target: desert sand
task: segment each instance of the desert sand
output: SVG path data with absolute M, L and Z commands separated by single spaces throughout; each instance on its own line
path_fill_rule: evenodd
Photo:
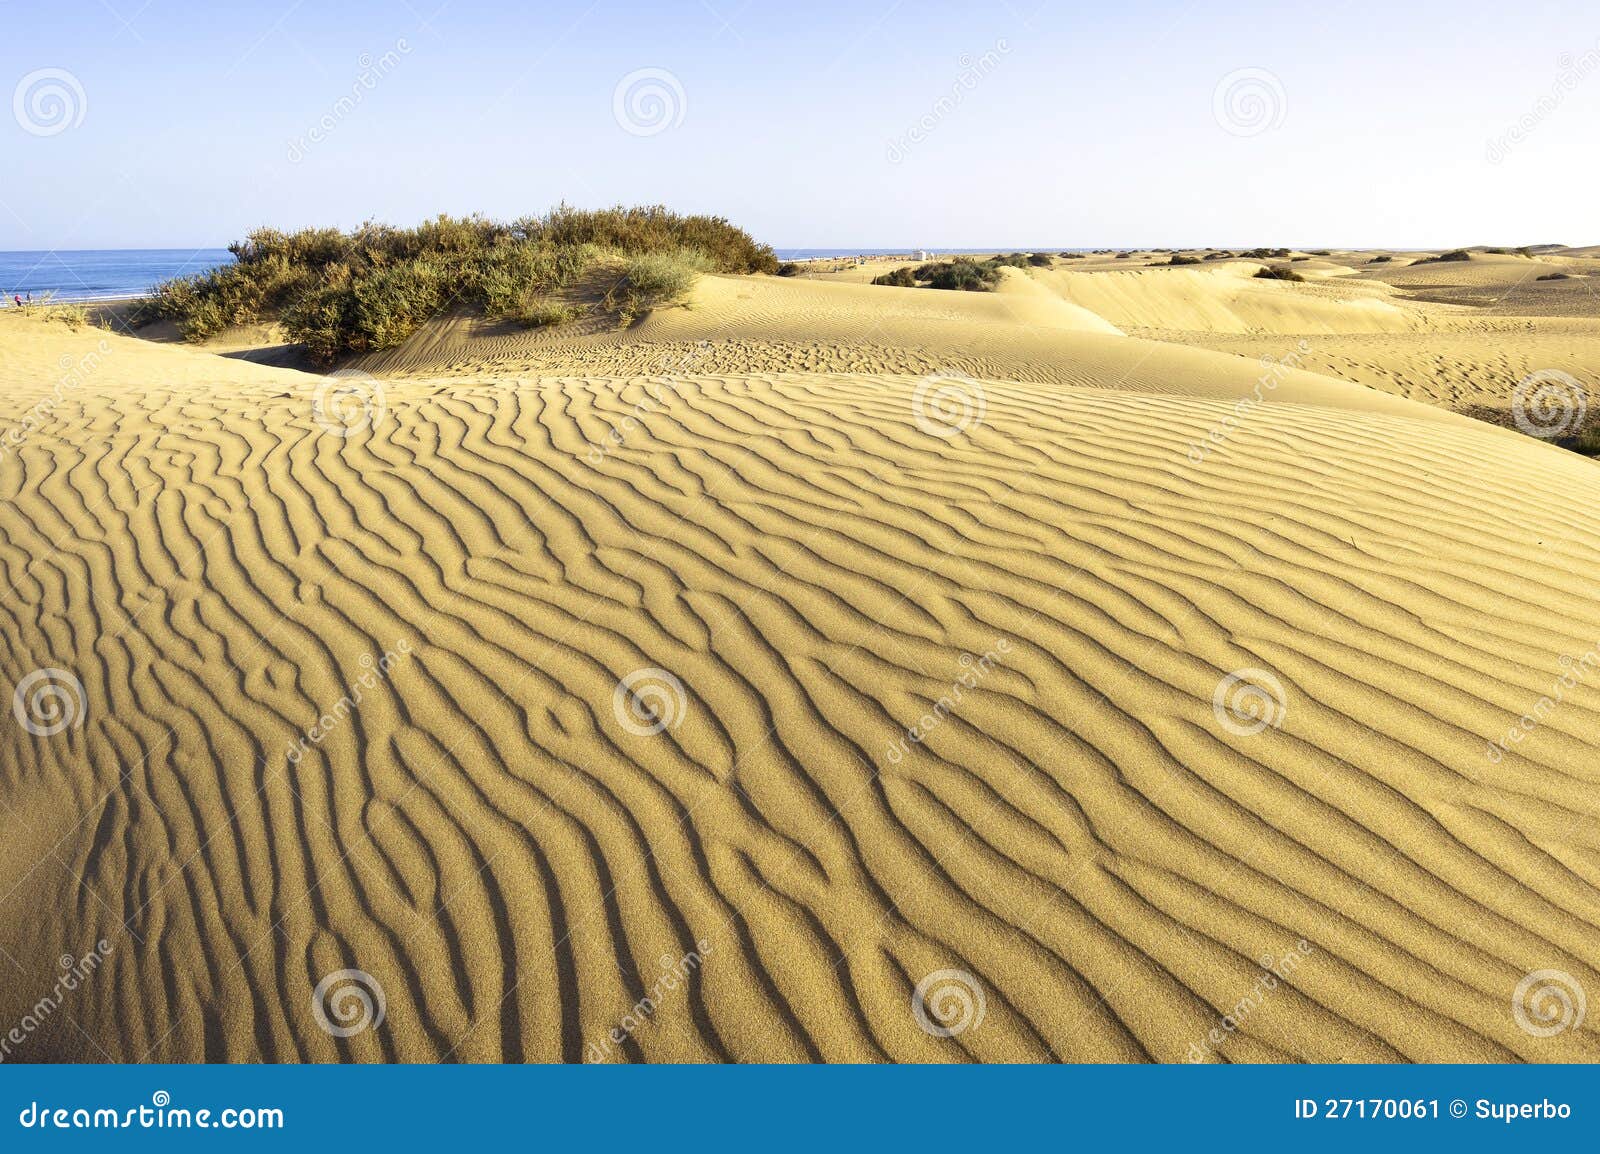
M 1593 383 L 1600 356 L 1593 255 L 1482 256 L 1454 265 L 1338 253 L 1297 263 L 1305 283 L 1254 280 L 1260 262 L 1093 258 L 1007 276 L 994 294 L 881 287 L 837 277 L 703 277 L 687 307 L 658 310 L 631 328 L 524 332 L 450 316 L 337 380 L 246 359 L 270 332 L 196 348 L 0 315 L 0 665 L 6 697 L 36 669 L 71 674 L 61 698 L 20 701 L 0 736 L 0 1024 L 21 1021 L 69 963 L 106 943 L 100 969 L 34 1022 L 6 1060 L 903 1061 L 1595 1061 L 1600 1014 L 1550 1032 L 1542 986 L 1600 995 L 1600 469 L 1581 456 L 1451 410 L 1506 407 L 1524 374 L 1553 367 Z M 360 970 L 370 1005 L 330 1004 L 329 977 Z

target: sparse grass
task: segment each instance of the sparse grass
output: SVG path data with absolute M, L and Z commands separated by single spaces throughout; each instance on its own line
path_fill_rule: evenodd
M 549 299 L 602 260 L 619 259 L 626 265 L 614 301 L 630 315 L 679 297 L 700 271 L 777 272 L 773 251 L 720 217 L 684 216 L 658 206 L 587 211 L 561 206 L 547 215 L 506 224 L 479 217 L 440 217 L 409 230 L 371 223 L 356 230 L 310 229 L 288 234 L 263 228 L 230 247 L 236 262 L 199 276 L 165 282 L 131 314 L 135 325 L 160 317 L 172 319 L 185 339 L 203 341 L 230 326 L 276 318 L 316 363 L 331 364 L 345 356 L 395 347 L 433 316 L 457 307 L 533 325 L 560 323 L 572 312 Z
M 1268 279 L 1292 282 L 1304 282 L 1306 278 L 1299 273 L 1285 266 L 1264 266 L 1253 275 L 1257 279 Z
M 680 249 L 666 252 L 650 252 L 628 258 L 623 267 L 623 276 L 609 298 L 625 324 L 641 313 L 680 302 L 701 274 L 712 270 L 712 260 L 697 249 Z

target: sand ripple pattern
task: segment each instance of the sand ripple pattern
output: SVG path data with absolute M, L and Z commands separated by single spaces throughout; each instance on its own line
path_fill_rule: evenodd
M 70 957 L 106 939 L 108 958 L 29 1039 L 21 1057 L 138 1060 L 1183 1060 L 1197 1051 L 1226 1060 L 1596 1060 L 1593 1021 L 1541 1037 L 1520 1028 L 1510 998 L 1526 975 L 1552 969 L 1600 992 L 1600 674 L 1576 684 L 1498 759 L 1487 752 L 1600 642 L 1600 488 L 1592 464 L 1489 429 L 1285 403 L 1263 407 L 1200 467 L 1185 452 L 1234 407 L 1222 400 L 986 381 L 983 421 L 954 437 L 928 436 L 912 418 L 913 375 L 391 381 L 382 419 L 333 437 L 317 426 L 310 387 L 261 373 L 248 384 L 127 387 L 68 395 L 0 465 L 0 668 L 6 692 L 37 668 L 67 670 L 84 686 L 84 723 L 44 737 L 12 726 L 0 738 L 5 1022 L 15 1021 Z M 1218 683 L 1240 669 L 1269 672 L 1284 696 L 1272 725 L 1222 727 L 1213 709 Z M 356 1030 L 325 1028 L 324 982 L 355 971 L 382 992 Z M 925 1029 L 912 1008 L 932 976 L 962 975 L 961 1028 Z M 641 669 L 670 687 L 628 707 L 674 710 L 666 725 L 626 717 L 617 689 Z

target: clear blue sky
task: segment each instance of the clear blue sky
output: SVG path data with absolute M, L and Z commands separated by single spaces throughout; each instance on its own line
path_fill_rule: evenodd
M 245 0 L 229 4 L 162 0 L 14 1 L 0 8 L 0 153 L 0 249 L 221 245 L 258 224 L 352 226 L 369 217 L 404 225 L 439 212 L 514 217 L 569 203 L 655 202 L 726 215 L 777 246 L 1260 244 L 1421 245 L 1600 241 L 1594 125 L 1600 121 L 1600 11 L 1592 0 L 1328 0 L 1322 3 L 1096 3 L 693 0 L 564 2 Z M 667 127 L 649 136 L 627 131 L 614 112 L 619 80 L 645 68 L 666 71 Z M 335 106 L 359 87 L 363 55 L 395 60 L 351 108 Z M 1240 111 L 1219 110 L 1219 83 L 1243 69 L 1262 70 L 1237 81 Z M 985 75 L 961 88 L 962 56 Z M 305 138 L 325 115 L 334 121 L 319 142 Z M 1532 123 L 1521 141 L 1504 136 L 1522 118 Z M 933 127 L 911 142 L 907 133 L 923 117 Z

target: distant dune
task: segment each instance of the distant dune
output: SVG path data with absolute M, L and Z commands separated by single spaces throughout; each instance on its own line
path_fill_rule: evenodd
M 1595 273 L 1593 256 L 1488 257 L 1424 267 L 1338 253 L 1298 264 L 1306 283 L 1254 280 L 1257 260 L 1168 269 L 1106 257 L 1007 275 L 992 294 L 871 286 L 840 277 L 705 276 L 684 308 L 660 309 L 631 326 L 532 330 L 450 315 L 332 378 L 21 316 L 0 315 L 0 668 L 15 711 L 0 739 L 0 951 L 16 968 L 0 989 L 0 1022 L 35 1020 L 7 1060 L 910 1061 L 1595 1061 L 1600 1041 L 1582 996 L 1600 993 L 1600 471 L 1586 458 L 1448 410 L 1510 404 L 1528 372 L 1558 368 L 1593 384 L 1600 328 L 1525 271 Z M 39 998 L 92 950 L 99 969 L 39 1016 Z M 1519 293 L 1532 312 L 1428 294 Z

